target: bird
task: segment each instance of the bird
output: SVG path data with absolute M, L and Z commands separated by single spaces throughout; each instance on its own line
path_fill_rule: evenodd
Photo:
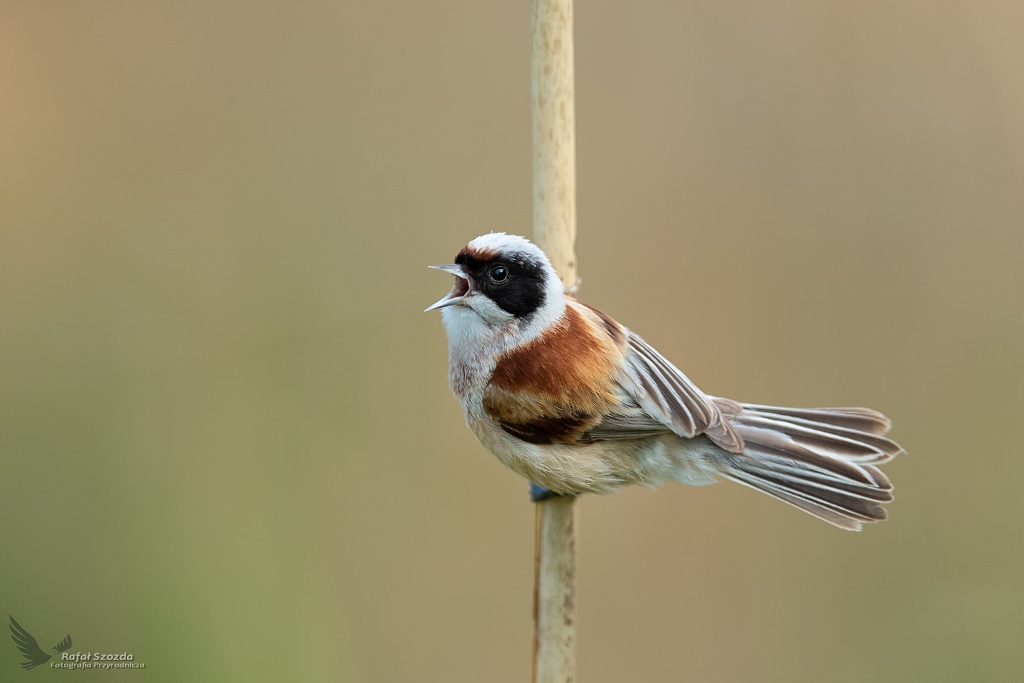
M 10 622 L 9 627 L 15 644 L 27 660 L 20 663 L 23 669 L 29 670 L 51 659 L 52 655 L 45 652 L 40 648 L 35 638 L 24 629 L 13 617 L 9 615 Z M 69 634 L 50 650 L 56 654 L 67 651 L 73 644 Z
M 448 341 L 449 385 L 461 404 L 468 428 L 501 463 L 533 483 L 539 500 L 548 495 L 605 494 L 631 484 L 653 488 L 669 482 L 704 486 L 724 479 L 756 489 L 844 530 L 860 531 L 863 524 L 887 519 L 885 504 L 893 500 L 893 484 L 878 467 L 902 453 L 904 448 L 885 436 L 892 424 L 882 413 L 866 408 L 787 408 L 739 402 L 703 393 L 686 375 L 636 333 L 567 292 L 544 251 L 523 236 L 494 232 L 475 238 L 459 251 L 452 264 L 429 266 L 456 276 L 451 291 L 425 311 L 440 310 Z

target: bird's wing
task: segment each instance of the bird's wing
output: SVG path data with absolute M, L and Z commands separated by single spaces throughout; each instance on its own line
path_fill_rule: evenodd
M 620 387 L 619 400 L 612 409 L 600 416 L 599 420 L 587 433 L 588 439 L 592 441 L 619 440 L 627 440 L 672 433 L 671 429 L 667 425 L 648 414 L 625 390 Z
M 590 443 L 597 441 L 640 438 L 672 432 L 687 438 L 703 433 L 726 450 L 742 451 L 742 441 L 722 415 L 740 411 L 736 405 L 724 400 L 722 410 L 690 382 L 687 377 L 642 340 L 608 316 L 575 301 L 569 301 L 563 323 L 545 332 L 535 341 L 501 356 L 483 395 L 483 409 L 505 432 L 530 443 Z
M 23 628 L 13 617 L 9 615 L 10 622 L 9 627 L 11 631 L 13 639 L 17 647 L 25 657 L 27 661 L 20 664 L 24 669 L 28 670 L 49 660 L 51 656 L 43 651 L 38 645 L 36 639 Z
M 702 434 L 727 451 L 738 453 L 743 451 L 743 441 L 733 428 L 726 416 L 733 412 L 731 402 L 707 396 L 688 379 L 685 374 L 636 334 L 627 331 L 623 366 L 617 381 L 646 414 L 680 436 L 690 438 Z
M 72 640 L 69 634 L 53 648 L 58 653 L 67 651 L 72 645 Z

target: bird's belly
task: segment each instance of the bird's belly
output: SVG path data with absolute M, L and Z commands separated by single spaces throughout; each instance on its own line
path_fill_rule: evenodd
M 657 450 L 665 450 L 653 439 L 626 441 L 605 441 L 588 444 L 530 444 L 504 432 L 496 422 L 485 416 L 468 418 L 469 426 L 481 443 L 505 465 L 527 479 L 561 494 L 606 493 L 628 484 L 640 484 L 655 486 L 673 478 L 674 464 L 653 471 L 649 466 L 651 454 Z

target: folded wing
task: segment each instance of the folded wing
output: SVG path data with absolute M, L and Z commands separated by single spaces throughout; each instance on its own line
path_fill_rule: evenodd
M 530 443 L 591 443 L 596 441 L 634 439 L 670 433 L 689 438 L 703 434 L 728 452 L 742 453 L 743 441 L 726 418 L 741 411 L 738 404 L 706 396 L 677 368 L 639 337 L 607 316 L 587 306 L 570 301 L 564 323 L 545 332 L 535 341 L 500 358 L 483 398 L 483 408 L 508 433 Z
M 649 416 L 680 436 L 690 438 L 703 434 L 720 447 L 730 452 L 739 453 L 743 451 L 743 440 L 726 419 L 718 405 L 691 382 L 686 375 L 637 335 L 627 332 L 625 359 L 618 381 L 624 389 Z

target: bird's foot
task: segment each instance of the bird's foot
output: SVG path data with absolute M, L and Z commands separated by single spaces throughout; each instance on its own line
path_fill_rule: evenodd
M 530 483 L 530 495 L 531 501 L 537 503 L 560 495 L 549 489 L 531 482 Z

